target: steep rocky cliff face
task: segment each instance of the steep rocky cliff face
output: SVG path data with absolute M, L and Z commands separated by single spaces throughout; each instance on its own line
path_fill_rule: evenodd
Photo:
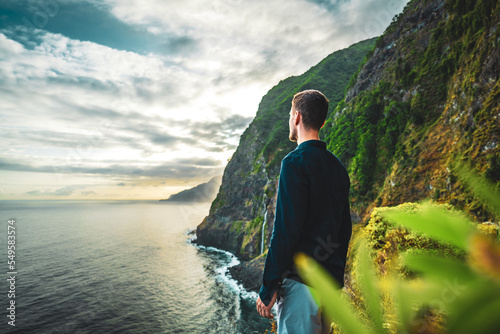
M 237 150 L 226 168 L 218 195 L 211 208 L 209 215 L 197 229 L 198 242 L 228 250 L 248 260 L 262 253 L 261 236 L 265 237 L 264 249 L 268 244 L 272 229 L 274 202 L 281 158 L 296 146 L 288 141 L 288 113 L 294 92 L 310 88 L 322 90 L 333 102 L 326 124 L 320 134 L 329 147 L 347 166 L 352 182 L 352 214 L 355 221 L 364 221 L 373 207 L 427 199 L 450 203 L 481 220 L 492 219 L 490 214 L 459 182 L 454 169 L 458 162 L 468 164 L 479 174 L 500 187 L 500 86 L 498 79 L 500 72 L 500 6 L 498 0 L 414 0 L 399 14 L 371 49 L 372 41 L 367 41 L 333 54 L 303 75 L 283 80 L 263 98 L 255 119 L 242 136 Z
M 330 100 L 330 109 L 332 113 L 338 102 L 343 98 L 345 88 L 367 53 L 372 48 L 375 41 L 371 39 L 354 45 L 349 48 L 335 52 L 301 76 L 291 77 L 282 81 L 263 97 L 255 118 L 240 138 L 239 146 L 226 167 L 219 192 L 211 207 L 209 215 L 197 229 L 197 239 L 199 243 L 231 251 L 243 259 L 249 259 L 259 255 L 268 244 L 273 226 L 275 202 L 281 159 L 297 145 L 288 140 L 288 118 L 292 97 L 296 92 L 311 88 L 321 89 Z
M 375 206 L 386 206 L 425 199 L 449 203 L 468 212 L 479 220 L 491 219 L 490 213 L 457 181 L 455 168 L 458 163 L 465 163 L 495 184 L 500 180 L 499 113 L 500 85 L 498 81 L 500 70 L 500 31 L 499 26 L 500 10 L 498 1 L 482 0 L 472 1 L 456 0 L 411 1 L 377 41 L 375 48 L 349 86 L 345 98 L 331 115 L 323 132 L 331 149 L 348 165 L 353 187 L 351 195 L 353 211 L 363 218 Z

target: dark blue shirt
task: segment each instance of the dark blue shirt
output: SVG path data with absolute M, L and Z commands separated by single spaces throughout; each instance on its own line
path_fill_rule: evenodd
M 311 140 L 302 143 L 282 160 L 273 232 L 264 270 L 263 281 L 259 294 L 262 301 L 267 305 L 285 277 L 296 275 L 293 264 L 294 255 L 299 252 L 305 253 L 320 263 L 337 281 L 342 287 L 348 246 L 352 229 L 348 197 L 350 184 L 349 176 L 344 166 L 336 156 L 326 149 L 326 143 L 316 140 Z

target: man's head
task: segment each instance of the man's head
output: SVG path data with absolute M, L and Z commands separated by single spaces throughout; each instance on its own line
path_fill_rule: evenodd
M 328 110 L 329 100 L 320 92 L 316 90 L 307 90 L 295 94 L 292 101 L 292 107 L 290 113 L 290 122 L 289 120 L 290 132 L 289 137 L 291 141 L 297 141 L 298 137 L 298 125 L 296 122 L 296 113 L 300 113 L 301 122 L 306 131 L 319 131 L 325 122 Z

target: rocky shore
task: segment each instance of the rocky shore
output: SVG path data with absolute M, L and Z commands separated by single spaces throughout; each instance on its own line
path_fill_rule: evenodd
M 229 272 L 232 278 L 236 280 L 243 285 L 244 288 L 248 291 L 252 291 L 259 292 L 262 281 L 262 275 L 266 258 L 266 254 L 264 254 L 250 261 L 244 261 L 237 265 L 229 268 Z

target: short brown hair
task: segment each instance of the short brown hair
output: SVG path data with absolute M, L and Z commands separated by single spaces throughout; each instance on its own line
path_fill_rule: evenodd
M 292 108 L 301 113 L 305 128 L 319 130 L 325 122 L 328 111 L 329 101 L 324 94 L 317 90 L 305 90 L 294 95 L 292 102 Z

